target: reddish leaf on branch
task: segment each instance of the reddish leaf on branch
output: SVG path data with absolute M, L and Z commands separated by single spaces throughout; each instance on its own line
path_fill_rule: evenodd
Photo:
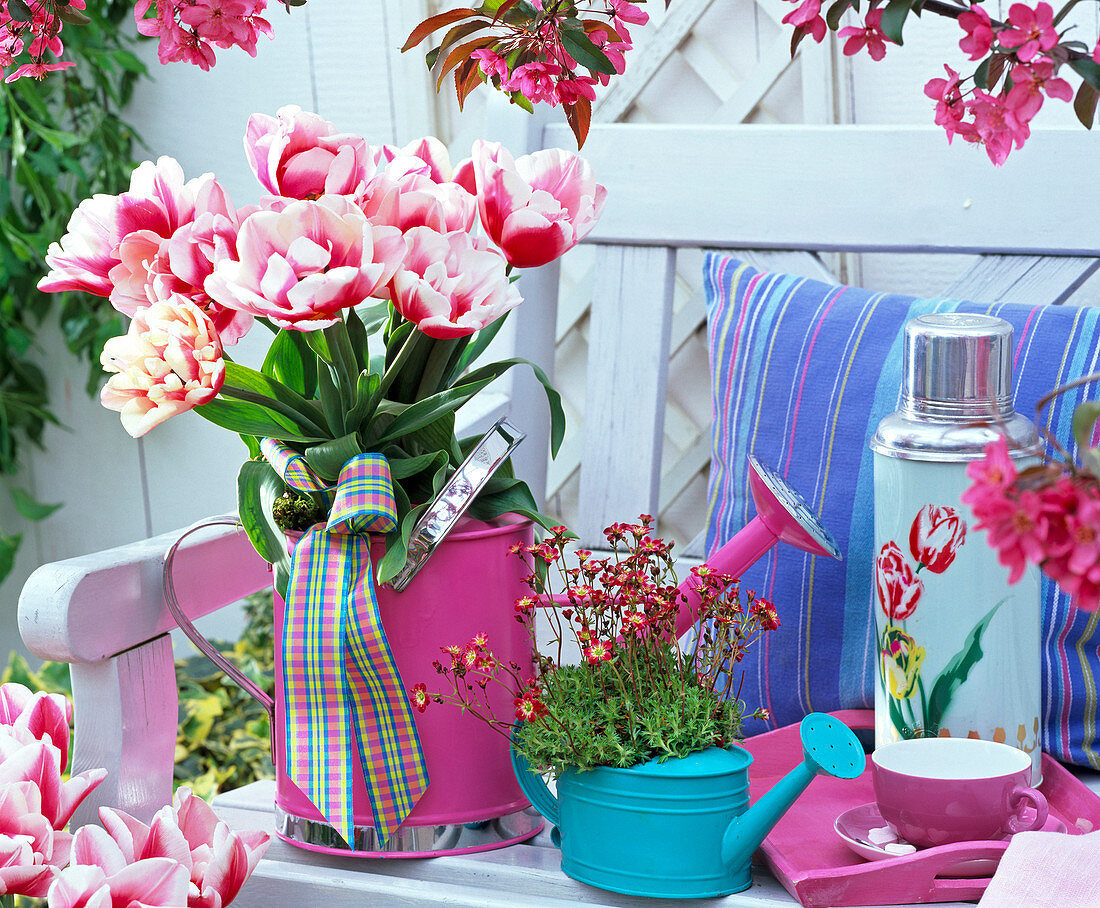
M 482 75 L 477 61 L 471 58 L 467 60 L 455 70 L 455 84 L 458 103 L 460 111 L 462 110 L 466 99 L 473 90 L 482 84 Z
M 489 47 L 496 43 L 497 37 L 490 35 L 484 35 L 463 44 L 451 51 L 446 58 L 437 76 L 436 88 L 437 92 L 448 74 L 473 53 L 473 51 Z
M 1086 128 L 1091 130 L 1095 119 L 1098 101 L 1100 97 L 1100 93 L 1087 82 L 1082 81 L 1076 94 L 1073 105 L 1075 113 L 1080 121 Z
M 400 51 L 404 52 L 418 45 L 431 33 L 446 26 L 467 18 L 480 15 L 471 8 L 460 8 L 451 10 L 432 16 L 418 24 L 412 31 Z
M 578 149 L 582 148 L 586 140 L 590 126 L 592 112 L 591 103 L 587 98 L 581 97 L 574 104 L 564 107 L 567 121 L 578 143 Z
M 579 22 L 584 28 L 585 33 L 589 35 L 595 32 L 603 32 L 607 34 L 608 38 L 611 42 L 622 43 L 623 39 L 609 22 L 591 19 L 584 19 Z

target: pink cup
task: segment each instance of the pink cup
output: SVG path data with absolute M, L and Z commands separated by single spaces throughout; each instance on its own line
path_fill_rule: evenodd
M 876 801 L 881 815 L 909 843 L 923 847 L 966 841 L 997 840 L 1022 831 L 1040 829 L 1046 821 L 1049 809 L 1044 795 L 1029 786 L 1031 775 L 1031 756 L 1009 745 L 983 740 L 944 737 L 904 740 L 877 748 L 872 756 L 872 776 Z

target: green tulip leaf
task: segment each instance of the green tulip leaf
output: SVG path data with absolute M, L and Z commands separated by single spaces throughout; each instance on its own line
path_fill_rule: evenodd
M 277 334 L 270 347 L 262 367 L 263 373 L 281 382 L 309 400 L 315 397 L 317 389 L 317 364 L 316 355 L 310 348 L 302 332 L 283 330 Z
M 219 397 L 195 408 L 195 413 L 214 424 L 239 434 L 260 437 L 273 437 L 286 442 L 301 444 L 325 441 L 327 437 L 305 430 L 284 417 L 262 406 L 244 401 L 230 400 Z
M 242 391 L 268 398 L 280 407 L 280 411 L 286 418 L 294 420 L 298 425 L 309 429 L 319 434 L 323 434 L 329 430 L 324 423 L 324 416 L 316 402 L 307 399 L 291 387 L 263 373 L 234 362 L 226 362 L 225 385 L 234 390 Z
M 286 587 L 289 580 L 290 560 L 285 535 L 275 522 L 273 514 L 274 501 L 286 492 L 286 485 L 273 468 L 265 461 L 246 461 L 238 473 L 238 514 L 243 527 L 257 552 L 274 567 L 276 589 L 285 597 Z
M 304 453 L 305 458 L 310 467 L 322 478 L 331 483 L 336 482 L 344 465 L 352 458 L 363 452 L 359 444 L 357 433 L 353 432 L 340 438 L 307 448 Z

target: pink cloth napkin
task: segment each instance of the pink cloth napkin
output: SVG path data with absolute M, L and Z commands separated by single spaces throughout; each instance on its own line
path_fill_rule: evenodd
M 980 908 L 1084 908 L 1100 908 L 1100 831 L 1078 836 L 1052 832 L 1023 832 L 1013 836 L 980 902 Z

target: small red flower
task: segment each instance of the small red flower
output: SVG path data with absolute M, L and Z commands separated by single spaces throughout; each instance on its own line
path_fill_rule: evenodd
M 536 690 L 527 690 L 523 696 L 514 699 L 515 711 L 516 718 L 522 721 L 530 722 L 548 713 L 547 707 L 537 698 Z
M 611 642 L 607 641 L 594 640 L 589 645 L 585 647 L 583 653 L 587 661 L 591 664 L 595 664 L 602 662 L 611 661 L 613 649 Z
M 485 648 L 488 644 L 488 636 L 486 632 L 482 631 L 475 634 L 470 640 L 469 645 L 479 648 Z
M 430 701 L 430 698 L 427 692 L 425 684 L 421 682 L 414 685 L 410 693 L 411 702 L 418 712 L 423 713 L 426 709 Z

